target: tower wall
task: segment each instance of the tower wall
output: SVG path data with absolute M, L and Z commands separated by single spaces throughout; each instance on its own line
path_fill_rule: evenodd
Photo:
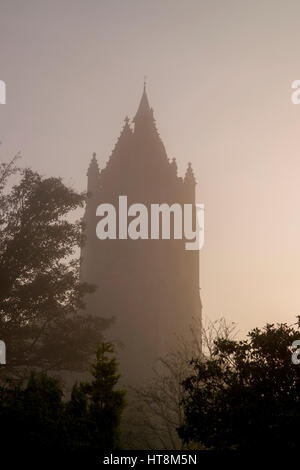
M 82 280 L 98 286 L 96 292 L 86 298 L 87 312 L 105 317 L 114 317 L 114 323 L 106 334 L 107 338 L 117 343 L 122 374 L 131 382 L 149 376 L 153 361 L 167 352 L 169 347 L 176 342 L 176 336 L 188 331 L 193 317 L 201 314 L 201 304 L 199 292 L 199 251 L 185 251 L 185 240 L 99 240 L 96 236 L 96 225 L 100 218 L 96 216 L 96 207 L 102 203 L 110 203 L 117 207 L 119 195 L 127 195 L 129 206 L 134 203 L 141 203 L 147 206 L 150 220 L 150 205 L 154 203 L 181 204 L 188 203 L 195 204 L 195 181 L 189 167 L 184 180 L 178 177 L 175 161 L 169 162 L 162 142 L 156 129 L 152 111 L 149 106 L 145 90 L 135 120 L 135 128 L 132 132 L 127 118 L 123 129 L 106 167 L 99 172 L 94 156 L 88 172 L 88 189 L 91 195 L 87 200 L 85 219 L 85 243 L 82 253 Z

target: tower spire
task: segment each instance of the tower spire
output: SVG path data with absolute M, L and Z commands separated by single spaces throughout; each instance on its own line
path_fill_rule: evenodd
M 185 174 L 184 181 L 186 183 L 192 185 L 196 185 L 196 181 L 193 170 L 191 164 L 191 162 L 189 162 L 188 165 L 188 167 Z
M 147 95 L 146 88 L 146 77 L 144 77 L 144 83 L 143 92 L 139 106 L 136 114 L 133 120 L 135 124 L 140 118 L 144 118 L 150 115 L 154 116 L 153 115 L 153 111 L 150 107 Z
M 177 177 L 177 163 L 175 158 L 174 157 L 170 163 L 170 166 L 172 170 L 174 175 Z
M 94 152 L 91 159 L 87 172 L 88 182 L 88 188 L 87 186 L 88 193 L 92 194 L 98 191 L 99 189 L 100 178 L 100 174 L 98 164 L 96 157 L 96 153 Z

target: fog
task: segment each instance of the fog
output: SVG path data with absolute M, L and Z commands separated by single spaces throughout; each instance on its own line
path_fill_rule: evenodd
M 149 99 L 169 158 L 176 157 L 180 174 L 184 173 L 187 162 L 191 160 L 197 183 L 197 202 L 205 204 L 205 244 L 200 257 L 200 282 L 204 316 L 214 319 L 223 316 L 237 323 L 242 333 L 267 321 L 293 322 L 300 309 L 299 288 L 300 227 L 299 138 L 300 107 L 291 103 L 291 83 L 300 77 L 296 49 L 300 38 L 299 18 L 300 6 L 298 1 L 251 1 L 151 1 L 76 1 L 56 0 L 49 2 L 0 0 L 0 79 L 6 82 L 6 105 L 0 106 L 0 159 L 4 162 L 21 149 L 23 165 L 28 165 L 45 175 L 61 176 L 77 190 L 86 190 L 86 173 L 92 153 L 96 152 L 100 168 L 104 167 L 120 133 L 125 116 L 134 117 L 141 95 L 145 74 Z

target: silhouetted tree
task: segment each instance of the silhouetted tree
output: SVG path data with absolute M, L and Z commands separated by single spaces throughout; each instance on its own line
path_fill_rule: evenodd
M 179 435 L 187 442 L 202 442 L 207 448 L 220 449 L 256 450 L 261 449 L 298 449 L 298 435 L 297 430 L 300 418 L 300 366 L 294 365 L 291 359 L 291 346 L 293 341 L 300 338 L 299 321 L 296 328 L 285 324 L 267 324 L 265 328 L 251 330 L 246 340 L 240 341 L 219 338 L 215 343 L 212 357 L 205 361 L 193 360 L 194 373 L 183 382 L 185 392 L 183 403 L 185 414 L 185 422 L 179 429 Z
M 38 374 L 32 373 L 27 383 L 22 384 L 9 381 L 4 385 L 0 386 L 0 431 L 1 453 L 6 449 L 11 451 L 15 449 L 19 452 L 26 452 L 33 455 L 39 451 L 46 452 L 47 457 L 59 453 L 65 456 L 86 457 L 99 455 L 100 451 L 116 450 L 120 448 L 119 430 L 122 412 L 125 405 L 125 391 L 114 389 L 118 381 L 116 360 L 107 356 L 115 351 L 110 343 L 102 343 L 97 352 L 97 359 L 92 369 L 94 378 L 91 382 L 76 384 L 73 389 L 70 401 L 64 401 L 62 387 L 58 381 L 44 373 Z
M 0 169 L 0 338 L 5 341 L 7 349 L 7 366 L 0 368 L 0 373 L 5 376 L 18 377 L 28 376 L 29 370 L 35 369 L 40 371 L 53 370 L 82 370 L 86 365 L 108 322 L 99 316 L 89 316 L 79 313 L 84 306 L 83 295 L 93 290 L 91 286 L 80 283 L 78 250 L 81 240 L 81 223 L 70 221 L 69 214 L 83 205 L 84 196 L 65 186 L 60 178 L 45 178 L 30 169 L 17 169 L 14 160 L 9 164 L 1 164 Z M 19 180 L 10 188 L 10 179 L 17 171 Z
M 64 417 L 64 424 L 66 431 L 67 429 L 65 446 L 68 451 L 71 452 L 85 451 L 89 449 L 91 436 L 90 431 L 91 426 L 89 425 L 88 408 L 88 400 L 85 392 L 81 384 L 76 384 L 73 386 L 70 401 L 66 403 L 66 407 Z
M 92 374 L 94 379 L 89 383 L 82 383 L 78 386 L 74 386 L 71 400 L 68 407 L 68 413 L 71 418 L 79 415 L 83 421 L 83 431 L 81 441 L 84 442 L 88 441 L 90 446 L 94 450 L 101 450 L 106 449 L 115 450 L 120 448 L 120 425 L 122 413 L 126 404 L 124 390 L 114 390 L 119 378 L 117 371 L 117 363 L 115 357 L 110 357 L 114 352 L 114 346 L 110 343 L 102 343 L 99 347 L 96 354 L 96 361 L 92 367 Z M 75 420 L 75 428 L 71 431 L 73 440 L 76 435 L 78 440 L 78 421 Z M 86 418 L 83 417 L 86 410 Z
M 54 379 L 49 377 L 45 374 L 36 375 L 32 373 L 25 388 L 20 384 L 16 385 L 11 384 L 0 387 L 0 416 L 1 428 L 0 432 L 2 449 L 11 449 L 15 447 L 19 451 L 26 449 L 29 451 L 58 449 L 62 447 L 64 438 L 63 417 L 64 404 L 62 400 L 63 394 L 58 382 Z
M 177 342 L 166 355 L 158 359 L 152 376 L 147 383 L 140 387 L 129 391 L 131 398 L 124 414 L 129 416 L 125 421 L 124 440 L 129 448 L 149 449 L 180 450 L 193 447 L 193 445 L 185 443 L 178 435 L 177 430 L 184 422 L 184 411 L 182 402 L 184 394 L 183 380 L 193 373 L 193 368 L 190 362 L 193 357 L 197 357 L 200 361 L 204 361 L 211 357 L 214 342 L 220 337 L 234 339 L 235 331 L 235 324 L 229 323 L 223 318 L 214 321 L 206 320 L 202 325 L 202 317 L 195 317 L 190 327 L 191 333 L 186 336 L 182 335 L 177 338 Z

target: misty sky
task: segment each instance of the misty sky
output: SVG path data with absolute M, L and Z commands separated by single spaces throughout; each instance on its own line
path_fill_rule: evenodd
M 205 247 L 201 252 L 201 289 L 205 315 L 213 319 L 223 316 L 238 323 L 241 331 L 272 321 L 294 322 L 300 306 L 300 107 L 291 103 L 291 81 L 300 78 L 300 1 L 156 0 L 35 0 L 0 0 L 0 78 L 7 83 L 7 105 L 0 105 L 0 160 L 6 160 L 21 149 L 24 165 L 29 165 L 45 175 L 63 176 L 67 183 L 80 190 L 85 190 L 87 165 L 94 150 L 102 167 L 113 148 L 127 113 L 132 119 L 142 93 L 143 77 L 147 74 L 148 94 L 169 157 L 176 157 L 181 175 L 191 160 L 197 180 L 197 201 L 206 207 Z

